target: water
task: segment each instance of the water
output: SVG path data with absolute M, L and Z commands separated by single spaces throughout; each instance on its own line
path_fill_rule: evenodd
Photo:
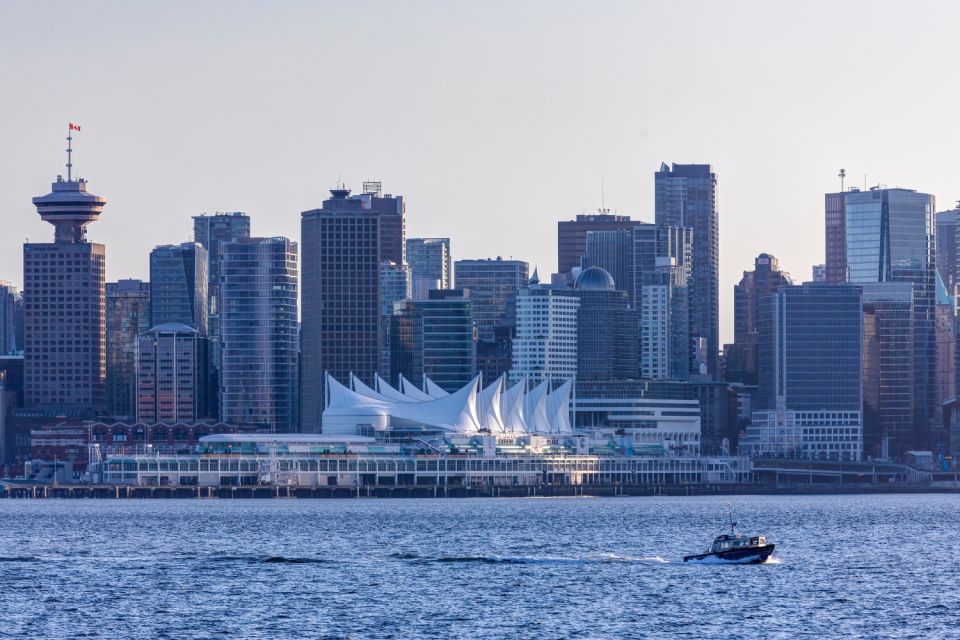
M 778 545 L 775 563 L 753 566 L 683 564 L 682 555 L 701 551 L 724 526 L 726 498 L 681 498 L 268 501 L 0 501 L 0 637 L 207 638 L 696 638 L 960 638 L 960 538 L 960 497 L 949 495 L 890 496 L 737 497 L 732 500 L 743 529 L 764 534 Z

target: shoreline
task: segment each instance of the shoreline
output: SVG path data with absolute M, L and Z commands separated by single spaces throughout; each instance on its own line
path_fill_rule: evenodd
M 363 486 L 355 487 L 337 486 L 315 487 L 291 486 L 220 486 L 216 487 L 115 485 L 41 485 L 7 484 L 0 491 L 0 499 L 314 499 L 401 499 L 446 498 L 560 498 L 583 497 L 667 497 L 726 495 L 839 495 L 960 493 L 960 486 L 926 484 L 864 485 L 808 484 L 786 485 L 747 484 L 735 485 L 548 485 L 526 486 Z

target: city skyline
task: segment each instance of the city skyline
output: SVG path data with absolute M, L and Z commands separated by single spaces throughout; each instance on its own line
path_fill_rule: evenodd
M 657 3 L 639 7 L 610 3 L 601 10 L 565 3 L 543 21 L 535 3 L 515 9 L 510 25 L 500 25 L 495 7 L 475 8 L 466 15 L 443 7 L 377 7 L 380 19 L 364 25 L 381 44 L 363 52 L 335 30 L 321 43 L 296 24 L 349 22 L 354 15 L 346 6 L 292 7 L 282 29 L 254 29 L 263 16 L 253 5 L 240 5 L 226 17 L 211 6 L 198 8 L 185 28 L 182 53 L 169 48 L 178 10 L 150 12 L 151 27 L 141 26 L 145 11 L 112 4 L 66 17 L 56 6 L 5 5 L 5 36 L 11 66 L 4 132 L 12 151 L 0 163 L 11 186 L 0 195 L 9 231 L 0 242 L 0 277 L 22 286 L 19 245 L 47 235 L 27 201 L 62 171 L 63 123 L 72 120 L 84 126 L 75 139 L 75 169 L 112 202 L 90 237 L 109 248 L 107 279 L 147 278 L 146 253 L 155 245 L 190 241 L 191 217 L 205 211 L 246 211 L 257 222 L 259 235 L 298 238 L 299 212 L 317 207 L 339 175 L 357 192 L 365 179 L 382 179 L 385 191 L 408 196 L 408 237 L 451 237 L 454 259 L 511 256 L 549 273 L 556 262 L 555 223 L 601 207 L 651 223 L 654 219 L 653 174 L 661 162 L 711 163 L 719 175 L 721 344 L 732 341 L 732 287 L 759 252 L 769 252 L 802 281 L 812 265 L 823 263 L 823 194 L 838 191 L 840 167 L 848 169 L 847 186 L 883 182 L 937 195 L 944 210 L 957 198 L 948 157 L 956 135 L 948 124 L 952 92 L 924 60 L 936 55 L 935 42 L 944 38 L 953 8 L 901 14 L 887 5 L 811 6 L 782 22 L 755 3 L 719 8 L 697 3 L 676 9 Z M 923 102 L 896 95 L 867 109 L 859 99 L 879 82 L 906 68 L 931 90 Z M 365 78 L 410 105 L 382 103 L 375 109 L 327 99 L 327 88 Z M 645 61 L 683 41 L 685 52 L 670 54 L 668 68 L 686 71 L 683 82 Z M 56 58 L 74 60 L 78 69 L 44 81 Z M 134 72 L 154 78 L 144 93 L 124 88 Z M 317 80 L 303 81 L 303 69 L 328 59 Z M 88 28 L 107 13 L 114 22 L 105 34 Z M 398 20 L 406 35 L 390 44 L 386 29 Z M 880 46 L 877 32 L 899 36 L 892 46 Z M 281 33 L 291 42 L 273 53 L 267 51 Z M 453 45 L 455 57 L 440 61 L 435 54 Z M 754 45 L 736 43 L 738 33 L 759 39 Z M 813 36 L 819 50 L 793 46 Z M 753 59 L 752 48 L 767 45 L 764 59 Z M 710 32 L 711 17 L 724 22 L 726 29 Z M 207 28 L 214 20 L 225 21 L 213 37 Z M 159 189 L 173 198 L 143 198 Z M 496 27 L 496 44 L 481 37 Z M 200 36 L 212 38 L 198 54 Z M 697 63 L 710 52 L 711 66 Z

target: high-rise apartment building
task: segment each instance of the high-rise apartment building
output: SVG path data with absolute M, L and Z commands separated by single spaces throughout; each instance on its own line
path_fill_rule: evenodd
M 108 415 L 119 418 L 135 418 L 136 412 L 137 390 L 136 386 L 138 337 L 150 329 L 150 284 L 134 278 L 106 283 L 106 355 L 107 359 L 106 374 L 106 401 Z
M 832 284 L 843 283 L 847 281 L 846 216 L 845 202 L 846 192 L 825 193 L 825 282 Z M 857 192 L 857 188 L 850 191 Z
M 391 333 L 394 305 L 398 302 L 411 298 L 411 269 L 406 265 L 399 265 L 391 261 L 387 261 L 380 264 L 380 321 L 381 325 L 380 342 L 380 363 L 378 369 L 380 376 L 388 380 L 395 377 L 391 367 Z
M 811 280 L 814 282 L 826 282 L 826 268 L 825 264 L 818 264 L 816 265 L 812 265 Z
M 206 249 L 198 243 L 190 242 L 177 245 L 164 245 L 155 247 L 150 255 L 151 326 L 174 323 L 190 326 L 196 329 L 201 336 L 207 336 L 208 320 L 208 258 Z
M 862 349 L 863 315 L 861 290 L 859 286 L 806 283 L 781 287 L 776 293 L 759 298 L 759 386 L 750 425 L 740 443 L 741 452 L 746 454 L 841 460 L 860 460 L 863 452 L 863 366 Z
M 578 311 L 581 301 L 574 290 L 552 288 L 548 286 L 532 284 L 529 288 L 520 291 L 516 301 L 516 336 L 513 341 L 512 364 L 510 379 L 516 381 L 524 378 L 533 383 L 539 383 L 545 379 L 564 380 L 576 376 L 578 359 Z
M 727 366 L 726 374 L 727 380 L 752 385 L 757 384 L 757 354 L 759 315 L 759 301 L 761 297 L 774 293 L 779 287 L 792 284 L 789 274 L 780 270 L 777 258 L 764 252 L 755 259 L 753 271 L 744 271 L 741 280 L 734 288 L 734 343 L 726 354 Z
M 476 374 L 476 348 L 470 301 L 464 290 L 432 290 L 427 300 L 405 300 L 396 304 L 392 322 L 392 359 L 391 370 L 395 376 L 400 374 L 417 385 L 423 385 L 425 375 L 443 389 L 451 393 L 462 388 L 471 381 Z
M 450 289 L 453 285 L 453 265 L 449 238 L 408 238 L 406 242 L 406 253 L 412 284 L 412 294 L 415 299 L 425 299 L 429 297 L 429 291 L 436 289 Z
M 655 175 L 655 215 L 657 224 L 692 229 L 691 285 L 690 290 L 691 338 L 705 340 L 705 361 L 707 373 L 716 376 L 719 347 L 719 220 L 717 200 L 717 176 L 710 164 L 663 164 Z
M 137 420 L 148 424 L 185 422 L 190 423 L 210 416 L 206 401 L 210 393 L 206 386 L 209 378 L 207 373 L 209 348 L 207 338 L 201 336 L 195 328 L 179 323 L 167 323 L 152 328 L 139 336 L 136 367 L 137 403 L 136 412 Z
M 220 416 L 222 421 L 235 424 L 255 425 L 261 430 L 273 432 L 298 431 L 299 391 L 298 366 L 298 337 L 297 244 L 283 237 L 268 238 L 245 238 L 220 243 L 220 278 L 219 282 L 221 359 L 219 380 L 220 392 Z
M 914 436 L 912 446 L 929 449 L 936 416 L 936 345 L 935 328 L 936 286 L 934 196 L 900 188 L 891 189 L 873 188 L 868 191 L 847 193 L 845 199 L 846 215 L 845 219 L 848 281 L 857 285 L 884 282 L 903 282 L 912 284 L 913 295 L 914 379 Z
M 220 271 L 219 267 L 220 243 L 250 238 L 250 219 L 247 214 L 240 212 L 218 213 L 211 215 L 204 214 L 197 216 L 193 216 L 194 242 L 202 245 L 207 252 L 208 264 L 207 270 L 208 280 L 208 333 L 216 346 L 219 334 L 219 287 Z M 219 361 L 218 347 L 215 346 L 214 352 L 216 365 Z
M 498 257 L 494 259 L 459 260 L 455 262 L 455 279 L 457 288 L 467 290 L 471 301 L 473 318 L 478 334 L 477 350 L 478 366 L 485 380 L 492 380 L 509 370 L 512 361 L 511 348 L 516 325 L 515 310 L 517 295 L 527 286 L 529 279 L 529 264 L 518 260 L 505 260 Z
M 0 356 L 14 355 L 23 349 L 22 341 L 23 305 L 22 297 L 17 288 L 7 281 L 0 281 Z
M 365 380 L 372 379 L 380 364 L 381 331 L 380 312 L 380 266 L 385 260 L 404 265 L 405 206 L 402 196 L 379 196 L 379 183 L 364 184 L 366 193 L 354 196 L 345 188 L 334 189 L 321 208 L 303 212 L 301 222 L 302 256 L 302 306 L 301 356 L 302 360 L 301 421 L 304 430 L 310 432 L 319 430 L 323 404 L 325 371 L 339 380 L 347 380 L 352 373 Z
M 50 193 L 33 199 L 41 218 L 55 227 L 54 241 L 50 243 L 24 243 L 24 312 L 25 406 L 102 412 L 106 407 L 105 379 L 106 375 L 105 246 L 87 241 L 86 226 L 97 220 L 107 199 L 88 193 L 86 180 L 71 177 L 70 162 L 66 181 L 59 175 Z
M 635 379 L 639 377 L 639 343 L 637 339 L 638 316 L 630 306 L 626 292 L 618 289 L 611 274 L 599 267 L 589 267 L 580 273 L 575 283 L 575 293 L 579 300 L 579 307 L 577 315 L 577 380 L 620 380 Z
M 672 257 L 657 257 L 654 271 L 643 271 L 640 281 L 640 292 L 638 310 L 639 319 L 641 376 L 647 379 L 684 381 L 689 379 L 691 371 L 690 363 L 689 310 L 689 271 Z
M 575 220 L 558 222 L 558 274 L 568 274 L 573 268 L 581 266 L 582 257 L 587 254 L 587 234 L 592 231 L 627 229 L 636 223 L 632 222 L 629 216 L 611 214 L 604 210 L 594 214 L 585 214 L 577 215 Z M 606 269 L 605 265 L 594 265 L 600 266 Z

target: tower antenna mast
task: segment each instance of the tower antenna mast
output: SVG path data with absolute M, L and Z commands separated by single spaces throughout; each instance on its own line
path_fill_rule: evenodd
M 68 123 L 68 135 L 67 139 L 68 143 L 67 156 L 68 154 L 67 171 L 67 180 L 68 182 L 72 181 L 72 133 L 73 125 Z
M 846 175 L 846 173 L 845 169 L 841 168 L 838 175 L 840 179 L 841 183 L 841 192 L 844 192 L 844 183 Z

